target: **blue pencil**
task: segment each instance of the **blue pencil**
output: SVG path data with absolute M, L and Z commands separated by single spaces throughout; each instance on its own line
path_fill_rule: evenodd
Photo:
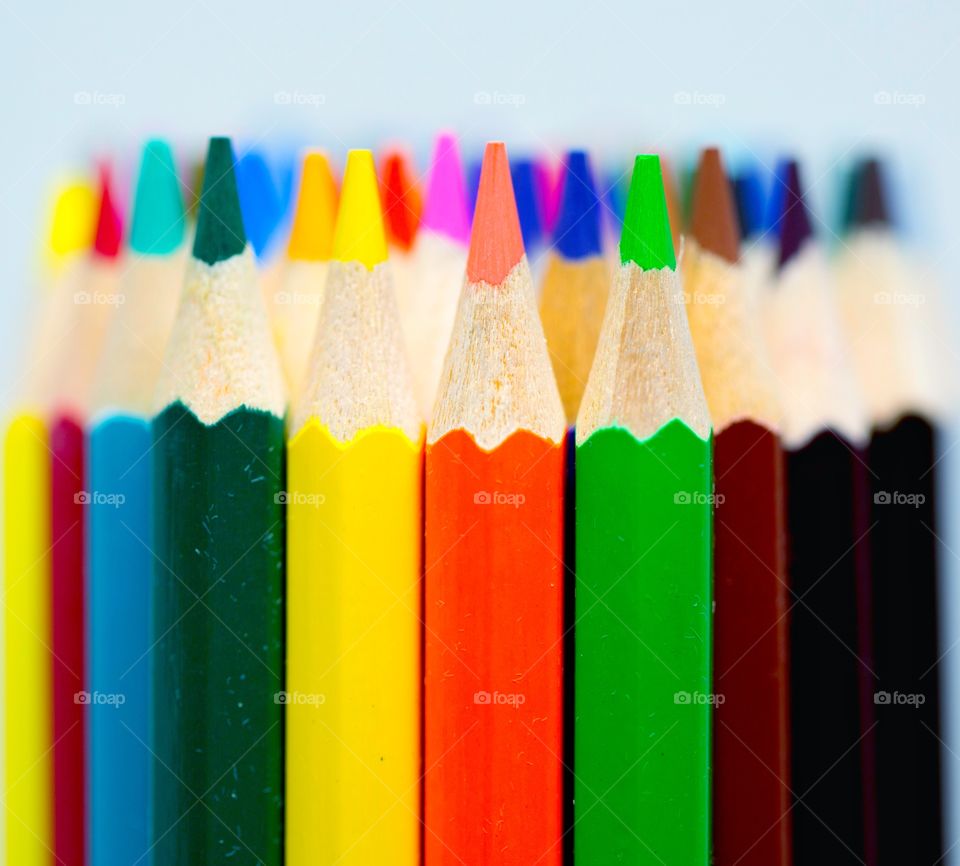
M 124 301 L 111 322 L 93 388 L 95 409 L 88 438 L 88 628 L 88 680 L 89 818 L 87 837 L 89 861 L 100 866 L 125 866 L 151 863 L 150 819 L 153 763 L 150 718 L 153 574 L 151 433 L 148 419 L 153 388 L 179 295 L 185 233 L 183 203 L 170 149 L 163 141 L 150 141 L 144 149 L 135 197 L 129 259 L 123 283 Z

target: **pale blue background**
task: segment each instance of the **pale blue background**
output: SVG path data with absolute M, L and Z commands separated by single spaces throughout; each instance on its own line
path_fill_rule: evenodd
M 154 5 L 137 2 L 65 3 L 4 1 L 0 5 L 0 66 L 3 84 L 0 207 L 5 314 L 0 320 L 1 404 L 9 401 L 45 192 L 54 173 L 104 151 L 116 154 L 128 176 L 137 144 L 148 134 L 164 133 L 184 152 L 195 152 L 210 133 L 228 133 L 277 146 L 306 138 L 340 153 L 348 146 L 375 146 L 396 138 L 411 140 L 422 163 L 431 133 L 441 124 L 456 127 L 472 149 L 489 137 L 503 137 L 514 152 L 586 143 L 612 164 L 637 149 L 662 149 L 684 160 L 702 143 L 717 142 L 736 158 L 753 153 L 769 165 L 783 146 L 802 156 L 812 197 L 821 216 L 831 223 L 841 171 L 862 151 L 878 147 L 893 158 L 902 219 L 915 243 L 938 267 L 951 295 L 956 295 L 960 143 L 960 3 L 797 0 L 782 2 L 558 2 L 420 3 L 407 0 L 337 3 L 217 3 L 210 0 L 180 0 Z M 949 476 L 960 486 L 957 461 L 954 430 L 945 443 Z M 960 552 L 955 510 L 942 522 L 948 547 Z M 510 105 L 477 105 L 476 93 L 508 95 Z M 299 94 L 321 104 L 277 104 L 277 93 Z M 955 585 L 957 558 L 946 546 L 940 550 L 952 571 L 945 588 Z M 945 610 L 960 611 L 960 592 L 945 596 Z M 946 630 L 946 650 L 960 634 L 959 622 Z M 881 91 L 909 104 L 877 104 Z M 960 681 L 959 650 L 946 656 Z M 959 720 L 948 741 L 960 755 Z M 91 94 L 91 105 L 78 104 L 77 94 Z M 678 101 L 678 94 L 691 94 L 691 105 Z

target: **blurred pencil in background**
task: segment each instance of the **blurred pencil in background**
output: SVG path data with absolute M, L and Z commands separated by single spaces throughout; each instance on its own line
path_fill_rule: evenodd
M 17 385 L 16 408 L 5 433 L 3 457 L 4 545 L 4 733 L 5 737 L 4 820 L 5 862 L 36 866 L 49 863 L 54 843 L 53 825 L 52 714 L 51 526 L 49 429 L 47 425 L 53 356 L 62 339 L 66 305 L 72 297 L 92 240 L 96 202 L 93 188 L 83 179 L 70 179 L 57 188 L 52 203 L 49 226 L 43 240 L 41 271 L 42 295 L 32 301 L 38 312 L 27 348 L 23 381 Z
M 841 332 L 837 300 L 826 258 L 814 236 L 796 162 L 789 161 L 778 175 L 782 204 L 777 229 L 779 240 L 775 280 L 765 299 L 765 330 L 770 357 L 782 397 L 783 441 L 787 457 L 788 570 L 793 601 L 790 614 L 792 786 L 798 805 L 792 810 L 796 863 L 875 861 L 876 852 L 869 851 L 872 781 L 869 776 L 873 668 L 863 618 L 869 597 L 868 514 L 869 484 L 863 450 L 866 434 L 861 395 L 856 387 L 849 351 Z
M 438 135 L 433 148 L 421 225 L 414 244 L 409 282 L 405 287 L 406 295 L 398 300 L 399 308 L 419 406 L 424 419 L 432 413 L 462 284 L 470 233 L 470 221 L 467 208 L 464 176 L 456 137 L 448 132 Z
M 291 400 L 299 398 L 315 335 L 329 267 L 337 205 L 337 189 L 327 156 L 322 151 L 311 151 L 304 156 L 300 173 L 295 212 L 287 246 L 286 260 L 272 308 L 273 331 Z
M 123 300 L 119 281 L 122 227 L 109 170 L 105 163 L 100 170 L 99 206 L 93 244 L 73 295 L 60 297 L 66 312 L 52 373 L 51 419 L 50 423 L 52 576 L 51 583 L 53 690 L 54 855 L 70 866 L 86 862 L 87 778 L 86 760 L 87 680 L 85 622 L 86 504 L 89 496 L 85 428 L 89 415 L 94 373 L 108 324 Z
M 784 460 L 778 436 L 780 413 L 776 384 L 768 361 L 757 297 L 750 295 L 739 260 L 740 236 L 732 193 L 718 149 L 708 148 L 701 155 L 694 181 L 690 225 L 683 265 L 687 314 L 715 434 L 714 449 L 714 690 L 724 698 L 716 706 L 713 743 L 713 861 L 720 866 L 788 866 L 791 862 L 791 827 L 789 724 L 789 594 L 786 567 Z
M 154 562 L 151 411 L 153 394 L 183 281 L 185 226 L 183 204 L 172 153 L 165 141 L 153 140 L 143 150 L 132 211 L 128 258 L 120 280 L 124 301 L 110 321 L 94 378 L 88 445 L 86 628 L 89 706 L 89 821 L 88 839 L 90 862 L 111 866 L 149 859 L 152 845 L 149 826 L 152 760 L 151 713 L 153 621 L 152 608 Z

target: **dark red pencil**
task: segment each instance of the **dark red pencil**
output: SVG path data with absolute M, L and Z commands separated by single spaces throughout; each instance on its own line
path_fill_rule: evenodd
M 56 365 L 58 371 L 51 402 L 50 437 L 51 467 L 51 590 L 54 823 L 54 854 L 60 866 L 82 866 L 86 861 L 85 823 L 86 819 L 85 716 L 90 697 L 86 692 L 84 606 L 85 510 L 87 501 L 84 426 L 95 363 L 109 317 L 122 301 L 118 293 L 116 261 L 120 250 L 120 223 L 107 170 L 101 170 L 100 208 L 91 257 L 73 290 L 61 298 L 66 326 Z
M 715 577 L 714 686 L 716 697 L 713 780 L 713 855 L 716 866 L 785 866 L 791 862 L 790 813 L 788 621 L 789 598 L 785 565 L 783 476 L 784 462 L 778 434 L 779 414 L 775 383 L 767 361 L 756 298 L 751 298 L 739 262 L 739 229 L 731 190 L 717 149 L 704 151 L 695 178 L 687 250 L 684 261 L 688 316 L 714 428 L 715 516 L 714 573 Z

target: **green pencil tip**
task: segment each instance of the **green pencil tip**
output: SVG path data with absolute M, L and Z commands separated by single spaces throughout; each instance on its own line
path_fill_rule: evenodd
M 193 254 L 195 258 L 212 265 L 242 253 L 247 245 L 234 168 L 235 160 L 230 139 L 225 137 L 215 137 L 210 139 L 204 171 L 203 187 L 200 198 Z
M 168 143 L 158 138 L 147 142 L 143 151 L 134 202 L 130 245 L 133 251 L 141 254 L 163 256 L 175 252 L 183 242 L 185 234 L 184 207 L 172 151 Z
M 669 268 L 675 271 L 676 261 L 659 157 L 655 155 L 636 155 L 626 208 L 620 244 L 621 263 L 633 262 L 643 270 Z

